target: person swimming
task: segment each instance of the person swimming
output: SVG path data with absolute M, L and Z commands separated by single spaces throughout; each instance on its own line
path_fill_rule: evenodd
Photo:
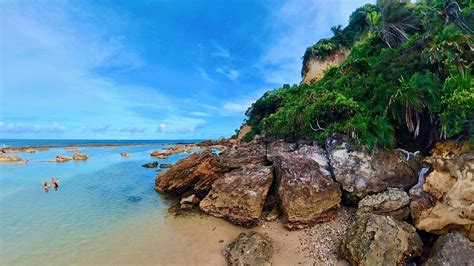
M 53 186 L 55 185 L 53 184 L 57 182 L 56 181 L 54 177 L 51 177 L 50 181 L 50 185 Z
M 57 190 L 59 186 L 57 181 L 56 180 L 53 184 L 54 189 Z
M 49 190 L 48 182 L 44 182 L 43 187 L 46 192 L 50 191 Z

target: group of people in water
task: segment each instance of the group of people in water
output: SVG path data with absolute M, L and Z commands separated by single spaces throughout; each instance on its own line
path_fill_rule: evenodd
M 56 190 L 58 190 L 59 185 L 60 181 L 60 179 L 55 179 L 53 176 L 50 181 L 50 186 L 47 181 L 45 183 L 44 181 L 43 187 L 46 192 L 48 192 L 50 187 L 52 187 Z

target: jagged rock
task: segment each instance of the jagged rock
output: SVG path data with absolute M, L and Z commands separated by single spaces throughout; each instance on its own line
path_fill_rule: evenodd
M 371 195 L 369 195 L 362 199 L 359 203 L 357 213 L 371 213 L 383 215 L 388 215 L 394 217 L 395 219 L 402 220 L 406 219 L 409 215 L 409 211 L 408 206 L 410 199 L 407 193 L 401 189 L 393 188 L 388 188 L 386 191 Z
M 149 168 L 154 168 L 158 167 L 158 162 L 156 161 L 154 162 L 147 163 L 143 165 L 142 166 L 142 167 Z
M 405 189 L 412 187 L 417 181 L 416 171 L 410 167 L 410 163 L 406 161 L 406 156 L 400 150 L 386 150 L 375 148 L 372 155 L 365 151 L 353 147 L 347 140 L 347 136 L 339 134 L 334 134 L 326 141 L 327 149 L 335 180 L 340 183 L 346 198 L 352 201 L 357 201 L 369 194 L 380 192 L 390 187 L 395 187 Z
M 122 152 L 120 155 L 123 157 L 129 157 L 130 156 L 128 152 Z
M 6 156 L 2 154 L 0 154 L 0 163 L 27 163 L 27 160 L 25 160 L 18 156 Z
M 174 164 L 168 171 L 157 176 L 155 182 L 155 190 L 159 192 L 165 192 L 180 195 L 187 191 L 191 190 L 199 196 L 204 197 L 210 189 L 213 182 L 217 179 L 222 178 L 224 173 L 223 171 L 218 156 L 208 150 L 201 153 L 195 153 L 190 156 L 183 159 Z
M 457 146 L 452 142 L 446 142 L 436 146 L 431 157 L 425 160 L 433 166 L 433 171 L 427 176 L 422 189 L 434 199 L 433 207 L 427 205 L 428 208 L 415 213 L 415 225 L 418 229 L 437 234 L 443 234 L 450 229 L 458 229 L 474 242 L 474 154 L 466 143 Z M 453 147 L 451 151 L 447 150 L 450 145 Z
M 199 198 L 195 195 L 193 194 L 187 197 L 182 198 L 180 202 L 180 209 L 184 210 L 187 209 L 192 209 L 198 202 L 199 204 Z
M 62 155 L 57 155 L 55 161 L 58 162 L 64 162 L 68 161 L 72 159 L 73 158 Z
M 255 232 L 251 232 L 249 233 L 241 233 L 239 236 L 226 246 L 222 252 L 223 255 L 226 259 L 228 265 L 234 265 L 238 266 L 249 265 L 263 265 L 267 266 L 272 264 L 272 260 L 273 248 L 271 241 L 268 236 Z
M 88 158 L 88 156 L 84 154 L 75 153 L 72 158 L 74 159 L 72 160 L 87 160 Z
M 262 211 L 266 196 L 273 180 L 272 168 L 268 166 L 256 165 L 246 165 L 239 169 L 225 174 L 224 178 L 219 179 L 215 181 L 210 192 L 200 203 L 200 207 L 202 211 L 213 216 L 225 218 L 233 223 L 246 226 L 252 226 L 256 224 L 261 217 Z
M 160 164 L 159 167 L 162 168 L 171 168 L 172 166 L 172 164 Z
M 341 192 L 338 184 L 334 182 L 330 174 L 328 161 L 325 155 L 325 151 L 318 146 L 303 146 L 294 152 L 288 153 L 281 153 L 277 158 L 274 164 L 275 172 L 275 177 L 278 185 L 278 193 L 285 226 L 290 229 L 300 229 L 315 223 L 320 222 L 328 221 L 334 218 L 341 199 Z
M 452 232 L 442 236 L 436 241 L 431 252 L 432 256 L 422 265 L 431 266 L 435 266 L 450 265 L 455 266 L 462 265 L 466 265 L 466 266 L 474 264 L 474 248 L 470 244 L 469 238 L 468 239 L 458 232 Z
M 342 256 L 354 265 L 404 265 L 406 260 L 421 255 L 422 249 L 422 242 L 414 227 L 405 222 L 396 220 L 392 217 L 373 214 L 362 214 L 357 216 L 356 220 L 349 228 L 346 233 L 341 245 L 341 252 Z
M 222 166 L 229 171 L 235 169 L 237 169 L 245 165 L 250 164 L 256 164 L 267 165 L 266 147 L 262 144 L 254 142 L 251 142 L 244 145 L 242 145 L 225 150 L 220 155 Z

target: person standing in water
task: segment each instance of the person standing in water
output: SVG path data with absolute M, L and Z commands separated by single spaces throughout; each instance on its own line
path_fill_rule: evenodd
M 49 190 L 48 182 L 44 182 L 43 187 L 45 191 L 46 192 L 50 191 Z

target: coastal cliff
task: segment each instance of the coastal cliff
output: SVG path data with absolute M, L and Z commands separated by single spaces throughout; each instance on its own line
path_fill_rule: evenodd
M 343 63 L 343 61 L 347 58 L 350 53 L 350 51 L 344 48 L 336 52 L 334 52 L 327 56 L 323 59 L 314 58 L 310 58 L 304 63 L 302 71 L 302 79 L 301 83 L 308 84 L 308 85 L 315 81 L 320 80 L 324 75 L 325 71 L 331 67 L 338 66 Z

